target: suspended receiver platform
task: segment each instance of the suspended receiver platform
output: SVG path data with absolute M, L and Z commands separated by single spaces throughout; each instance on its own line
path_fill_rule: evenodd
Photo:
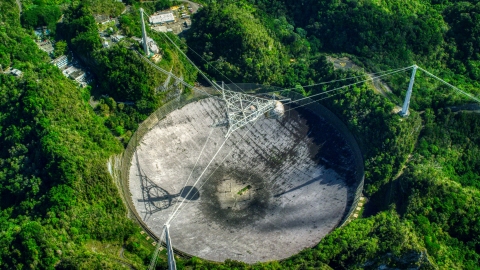
M 278 118 L 284 115 L 284 106 L 280 100 L 270 99 L 263 98 L 247 94 L 229 90 L 225 90 L 224 86 L 222 81 L 222 88 L 215 83 L 221 89 L 224 102 L 225 100 L 227 111 L 227 117 L 229 128 L 226 137 L 238 129 L 248 124 L 257 120 L 260 116 L 264 115 L 271 118 Z

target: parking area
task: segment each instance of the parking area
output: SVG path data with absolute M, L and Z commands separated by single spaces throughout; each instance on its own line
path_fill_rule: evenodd
M 191 25 L 191 16 L 198 10 L 198 6 L 190 2 L 183 2 L 180 5 L 174 6 L 167 10 L 158 11 L 153 14 L 150 20 L 151 29 L 158 32 L 171 32 L 177 35 L 189 29 Z
M 155 25 L 150 28 L 153 30 L 159 32 L 171 32 L 177 35 L 189 29 L 191 25 L 191 20 L 189 19 L 179 19 L 178 21 L 161 25 Z

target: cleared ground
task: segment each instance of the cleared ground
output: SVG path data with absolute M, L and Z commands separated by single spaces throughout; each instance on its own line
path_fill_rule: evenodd
M 305 248 L 314 246 L 339 223 L 345 212 L 351 193 L 348 184 L 354 182 L 355 164 L 352 152 L 336 129 L 323 119 L 315 117 L 306 111 L 288 111 L 282 120 L 261 118 L 254 124 L 236 131 L 227 141 L 196 186 L 192 187 L 225 138 L 227 127 L 220 124 L 226 119 L 222 101 L 209 98 L 188 105 L 171 113 L 150 130 L 141 140 L 132 160 L 129 183 L 133 201 L 137 211 L 147 225 L 159 236 L 164 223 L 177 205 L 186 197 L 184 207 L 172 222 L 170 229 L 172 241 L 175 248 L 192 255 L 215 261 L 234 259 L 249 263 L 282 259 L 297 253 Z M 205 148 L 196 166 L 197 160 L 206 140 Z

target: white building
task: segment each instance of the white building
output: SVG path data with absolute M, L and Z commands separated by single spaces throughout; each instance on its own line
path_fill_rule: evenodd
M 84 80 L 86 76 L 86 73 L 84 71 L 77 69 L 69 74 L 69 77 L 73 80 L 80 82 Z
M 153 53 L 154 54 L 158 54 L 160 50 L 155 41 L 151 38 L 147 36 L 147 45 L 149 49 L 149 51 Z M 140 44 L 143 44 L 143 40 L 138 38 L 133 37 L 134 40 L 138 40 Z
M 77 82 L 83 87 L 85 87 L 87 84 L 87 76 L 86 72 L 81 69 L 81 68 L 73 66 L 70 66 L 68 67 L 62 71 L 63 75 Z
M 54 49 L 52 42 L 49 40 L 45 41 L 36 42 L 37 46 L 42 50 L 46 52 L 51 56 L 53 55 Z
M 17 69 L 12 69 L 11 72 L 12 75 L 19 77 L 24 73 Z
M 52 64 L 56 66 L 60 69 L 61 69 L 69 64 L 69 62 L 67 56 L 63 55 L 51 61 Z
M 150 16 L 149 20 L 151 24 L 160 24 L 172 22 L 175 22 L 175 18 L 173 14 L 174 13 L 168 12 L 170 13 L 162 13 L 155 15 Z
M 149 49 L 152 53 L 157 54 L 159 53 L 159 49 L 157 45 L 153 39 L 149 37 L 147 37 L 147 44 L 149 48 Z
M 112 37 L 112 41 L 117 42 L 118 42 L 126 36 L 120 35 L 113 35 Z

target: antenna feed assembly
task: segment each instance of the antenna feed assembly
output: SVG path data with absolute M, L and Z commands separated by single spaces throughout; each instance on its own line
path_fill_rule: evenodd
M 273 108 L 265 113 L 265 115 L 267 118 L 276 119 L 280 119 L 284 116 L 285 110 L 284 106 L 282 102 L 278 100 L 276 100 Z

